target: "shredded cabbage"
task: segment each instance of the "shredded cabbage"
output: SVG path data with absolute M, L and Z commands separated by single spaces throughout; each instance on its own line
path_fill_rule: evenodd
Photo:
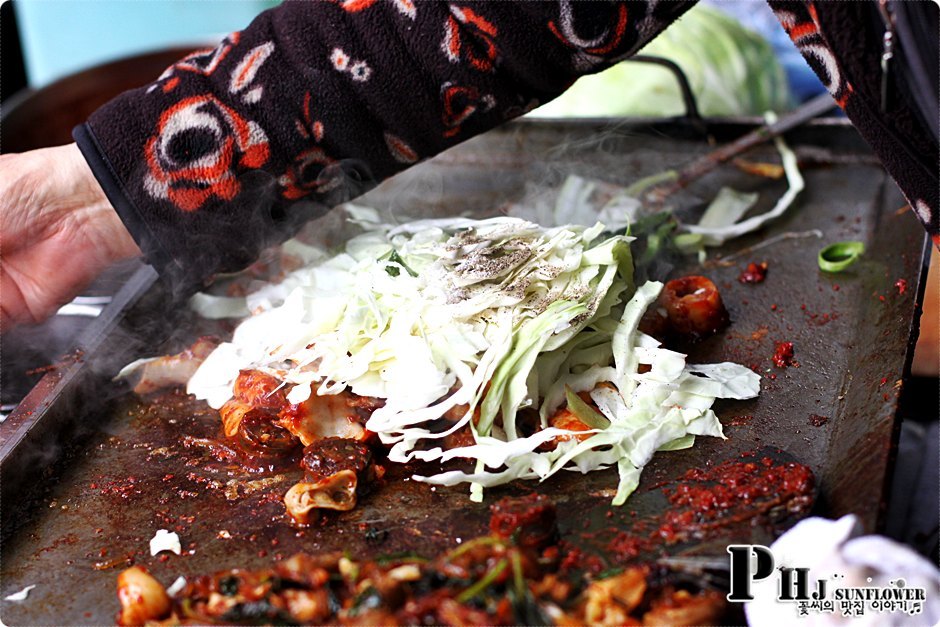
M 805 182 L 799 169 L 796 155 L 781 137 L 775 137 L 773 141 L 780 156 L 788 188 L 777 200 L 771 209 L 761 214 L 744 218 L 760 197 L 757 192 L 742 192 L 729 187 L 721 187 L 696 224 L 682 224 L 669 221 L 671 208 L 652 213 L 644 212 L 640 198 L 648 188 L 675 177 L 675 170 L 669 170 L 645 177 L 626 187 L 569 174 L 561 187 L 554 204 L 547 205 L 541 197 L 510 206 L 508 211 L 510 215 L 540 222 L 549 222 L 557 224 L 582 222 L 589 216 L 596 216 L 611 230 L 617 231 L 626 228 L 644 230 L 643 222 L 657 224 L 657 229 L 647 235 L 647 250 L 639 265 L 657 254 L 664 238 L 674 229 L 679 232 L 671 236 L 671 244 L 679 251 L 686 254 L 696 252 L 704 261 L 704 248 L 724 245 L 728 241 L 755 231 L 784 214 L 793 204 L 805 187 Z M 769 125 L 778 119 L 773 112 L 766 112 L 764 116 Z
M 778 199 L 773 208 L 763 214 L 740 220 L 757 198 L 729 188 L 722 188 L 711 204 L 698 225 L 683 225 L 685 231 L 702 236 L 704 244 L 710 246 L 720 246 L 726 241 L 754 231 L 760 228 L 766 223 L 779 217 L 785 213 L 805 187 L 805 182 L 799 169 L 796 156 L 781 137 L 774 137 L 774 143 L 780 155 L 788 186 L 784 194 Z M 778 119 L 773 112 L 766 112 L 765 118 L 769 125 Z
M 620 479 L 614 504 L 622 504 L 638 484 L 640 471 L 656 451 L 690 447 L 696 435 L 723 437 L 720 423 L 710 408 L 715 398 L 751 398 L 759 393 L 759 376 L 737 364 L 686 365 L 684 355 L 662 348 L 657 341 L 636 329 L 644 310 L 657 299 L 663 284 L 651 281 L 635 288 L 629 236 L 603 236 L 605 225 L 544 227 L 520 218 L 422 220 L 395 227 L 380 223 L 376 214 L 356 207 L 356 219 L 366 232 L 348 241 L 343 251 L 292 273 L 281 286 L 266 287 L 263 300 L 249 295 L 254 313 L 238 326 L 231 341 L 218 346 L 189 381 L 188 391 L 217 409 L 232 397 L 233 382 L 241 369 L 259 369 L 284 381 L 290 403 L 304 402 L 311 394 L 336 394 L 345 391 L 386 400 L 365 425 L 390 447 L 390 461 L 471 459 L 477 462 L 475 472 L 452 470 L 414 479 L 434 484 L 472 483 L 472 498 L 482 498 L 482 489 L 518 479 L 547 479 L 562 469 L 583 472 L 617 466 Z M 588 393 L 600 413 L 579 442 L 570 431 L 550 426 L 550 420 L 572 394 Z M 446 450 L 438 444 L 444 436 L 469 425 L 475 444 Z M 539 412 L 542 429 L 525 436 L 516 418 L 526 407 Z M 447 413 L 460 417 L 446 432 L 431 426 Z M 539 450 L 543 444 L 559 439 L 554 450 Z

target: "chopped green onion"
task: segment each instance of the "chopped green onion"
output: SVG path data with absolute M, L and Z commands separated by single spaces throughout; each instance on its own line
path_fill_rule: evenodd
M 184 598 L 180 603 L 181 614 L 186 618 L 206 620 L 195 608 L 193 600 L 189 598 Z
M 620 567 L 615 567 L 604 570 L 593 577 L 593 581 L 598 581 L 616 576 L 621 574 L 624 572 L 624 568 Z
M 514 587 L 517 598 L 521 600 L 525 597 L 527 591 L 520 555 L 517 550 L 511 553 Z
M 403 551 L 389 554 L 381 555 L 375 558 L 375 562 L 380 565 L 384 565 L 389 563 L 401 561 L 404 562 L 412 562 L 425 563 L 429 561 L 428 559 L 417 553 L 412 551 Z
M 677 225 L 674 221 L 669 220 L 656 227 L 655 231 L 648 235 L 646 240 L 647 246 L 638 263 L 640 265 L 645 265 L 649 263 L 659 254 L 662 247 L 668 244 L 670 234 L 676 229 Z
M 455 598 L 458 603 L 464 603 L 476 597 L 498 578 L 508 566 L 508 561 L 505 558 L 490 570 L 485 573 L 483 577 Z
M 679 233 L 673 237 L 673 243 L 678 250 L 683 253 L 687 253 L 696 252 L 702 248 L 704 239 L 702 235 L 695 233 Z
M 406 264 L 397 251 L 393 250 L 383 258 L 405 269 L 407 273 L 413 277 L 417 277 L 417 273 L 415 272 Z M 389 275 L 395 277 L 399 276 L 400 272 L 399 267 L 392 265 L 387 265 L 385 269 Z
M 566 398 L 569 410 L 584 424 L 593 429 L 598 429 L 602 430 L 610 427 L 610 421 L 602 414 L 593 408 L 568 386 L 566 384 Z
M 674 170 L 668 170 L 660 172 L 638 179 L 630 185 L 624 190 L 625 195 L 634 197 L 638 197 L 652 187 L 662 184 L 674 181 L 678 178 L 678 172 Z
M 639 237 L 653 232 L 664 224 L 670 221 L 672 217 L 671 213 L 667 211 L 663 211 L 643 216 L 628 224 L 627 228 L 626 235 L 630 236 Z
M 818 264 L 820 269 L 826 272 L 840 272 L 852 265 L 865 250 L 864 243 L 859 241 L 846 241 L 835 243 L 827 246 L 820 251 L 818 255 Z
M 380 607 L 383 601 L 381 593 L 374 587 L 370 585 L 357 595 L 354 599 L 352 605 L 348 611 L 348 616 L 356 616 L 365 611 L 371 610 Z
M 482 536 L 463 543 L 450 552 L 447 556 L 447 561 L 451 561 L 473 548 L 480 546 L 489 546 L 491 545 L 502 544 L 502 539 L 495 536 Z

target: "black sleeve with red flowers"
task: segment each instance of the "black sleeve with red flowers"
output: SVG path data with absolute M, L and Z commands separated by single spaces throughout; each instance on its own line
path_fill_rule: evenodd
M 936 40 L 920 53 L 931 58 L 921 69 L 926 85 L 919 95 L 913 88 L 916 81 L 904 74 L 915 65 L 904 55 L 923 43 L 911 38 L 900 38 L 901 30 L 894 33 L 894 70 L 884 75 L 881 63 L 886 29 L 876 2 L 839 2 L 828 0 L 770 0 L 769 4 L 793 42 L 905 195 L 914 214 L 927 230 L 936 246 L 940 247 L 940 145 L 937 130 L 938 104 L 938 69 Z M 907 11 L 913 14 L 927 33 L 936 34 L 940 28 L 940 12 L 934 3 L 922 2 L 900 7 L 899 3 L 889 4 L 889 12 Z M 887 91 L 883 94 L 883 78 L 887 79 Z
M 163 275 L 191 282 L 248 265 L 263 248 L 286 238 L 306 221 L 359 194 L 406 167 L 528 111 L 558 95 L 580 75 L 603 69 L 635 52 L 694 3 L 683 1 L 569 2 L 437 2 L 409 0 L 336 0 L 328 1 L 290 1 L 257 17 L 246 30 L 230 35 L 215 49 L 197 52 L 169 67 L 157 81 L 110 101 L 75 131 L 75 138 L 111 201 L 149 260 Z
M 156 82 L 116 98 L 74 131 L 76 139 L 103 188 L 149 260 L 166 276 L 191 282 L 248 265 L 264 247 L 285 239 L 304 222 L 361 193 L 399 171 L 552 99 L 583 74 L 599 71 L 635 52 L 693 4 L 693 0 L 573 1 L 290 0 L 258 17 L 246 30 L 230 35 L 216 48 L 195 53 L 171 66 Z M 898 182 L 918 217 L 940 246 L 937 137 L 914 114 L 916 104 L 903 88 L 888 111 L 879 110 L 881 36 L 875 3 L 802 0 L 771 0 L 771 4 L 791 38 Z

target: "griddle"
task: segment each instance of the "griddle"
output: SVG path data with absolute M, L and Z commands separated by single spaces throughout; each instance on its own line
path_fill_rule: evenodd
M 816 474 L 815 513 L 834 517 L 854 512 L 868 532 L 876 530 L 883 512 L 896 437 L 896 406 L 913 348 L 928 242 L 898 190 L 847 121 L 820 120 L 785 135 L 803 163 L 807 188 L 787 214 L 759 233 L 735 240 L 711 255 L 704 270 L 690 258 L 662 262 L 653 270 L 664 277 L 703 272 L 718 284 L 733 322 L 723 333 L 688 347 L 691 363 L 733 360 L 762 373 L 761 395 L 755 400 L 716 403 L 728 439 L 699 438 L 693 449 L 658 454 L 646 469 L 639 488 L 623 508 L 609 508 L 617 481 L 615 470 L 585 475 L 565 473 L 542 484 L 520 483 L 488 493 L 484 504 L 470 503 L 465 487 L 435 488 L 409 481 L 403 468 L 390 468 L 391 479 L 351 512 L 328 516 L 322 523 L 300 531 L 288 523 L 279 498 L 299 473 L 291 471 L 245 475 L 212 460 L 200 447 L 187 446 L 184 436 L 217 433 L 218 414 L 176 390 L 144 402 L 110 379 L 120 366 L 138 357 L 173 352 L 196 339 L 191 317 L 145 266 L 140 269 L 80 341 L 80 347 L 48 374 L 0 427 L 3 535 L 0 598 L 35 583 L 26 602 L 1 602 L 2 620 L 8 624 L 100 624 L 112 621 L 116 611 L 115 580 L 121 568 L 133 562 L 145 566 L 166 586 L 178 577 L 237 567 L 260 567 L 298 551 L 340 551 L 372 556 L 406 550 L 429 554 L 484 532 L 490 504 L 503 495 L 542 491 L 557 502 L 564 538 L 585 543 L 656 520 L 668 505 L 661 489 L 687 472 L 751 454 L 804 463 Z M 700 125 L 679 121 L 524 121 L 485 134 L 389 181 L 356 202 L 380 208 L 392 217 L 486 212 L 522 196 L 527 182 L 558 186 L 568 173 L 623 184 L 683 163 L 754 128 L 760 120 L 709 120 L 705 138 Z M 754 511 L 697 539 L 656 547 L 657 555 L 721 557 L 728 542 L 768 542 L 810 510 L 796 512 Z M 785 186 L 725 165 L 675 197 L 684 208 L 701 207 L 723 185 L 762 191 L 758 211 L 769 207 Z M 818 270 L 815 253 L 827 243 L 862 239 L 868 251 L 849 271 L 830 275 Z M 184 554 L 150 557 L 147 542 L 160 527 L 179 532 Z M 757 285 L 743 285 L 736 278 L 749 261 L 769 263 L 767 280 Z M 782 370 L 771 365 L 776 341 L 792 341 L 798 364 Z M 747 154 L 752 161 L 777 161 L 773 148 L 766 145 Z M 337 216 L 329 214 L 315 229 L 328 241 Z M 802 234 L 750 252 L 749 248 L 783 233 Z

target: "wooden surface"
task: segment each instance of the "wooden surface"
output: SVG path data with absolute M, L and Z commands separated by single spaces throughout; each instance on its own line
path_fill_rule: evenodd
M 940 254 L 933 250 L 927 279 L 927 283 L 920 323 L 920 333 L 913 358 L 912 371 L 913 376 L 928 377 L 940 377 Z

